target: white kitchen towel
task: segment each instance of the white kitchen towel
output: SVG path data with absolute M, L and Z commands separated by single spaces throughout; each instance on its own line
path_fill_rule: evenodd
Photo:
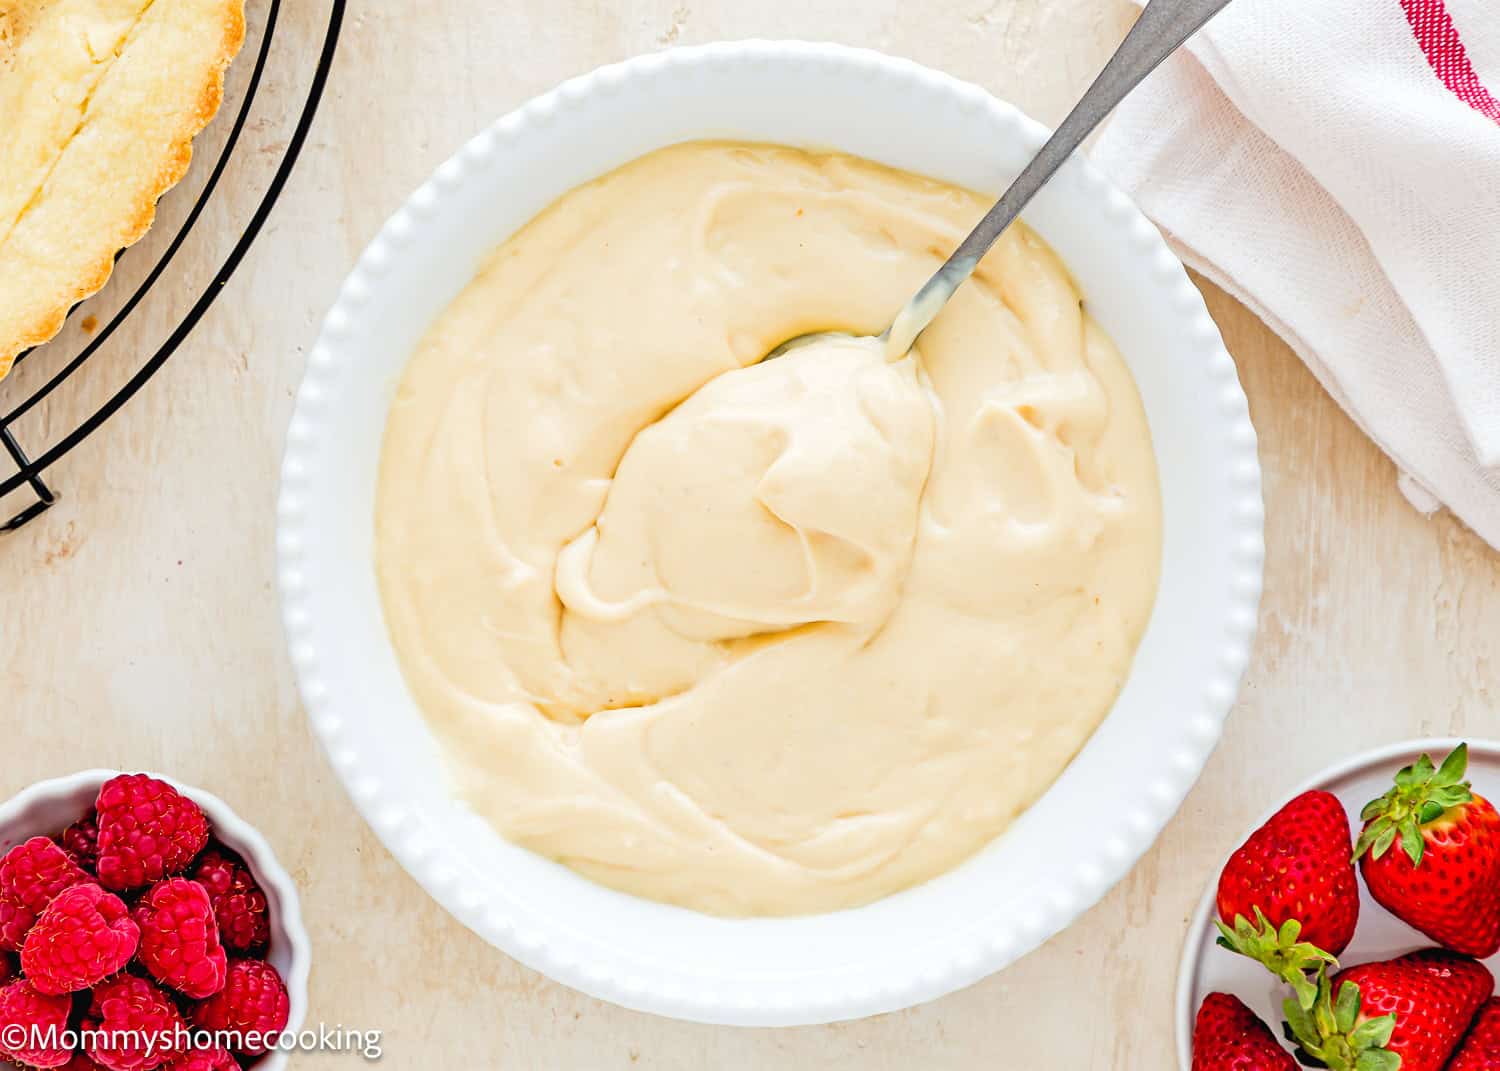
M 1120 107 L 1091 156 L 1161 227 L 1186 262 L 1247 304 L 1295 349 L 1337 401 L 1400 466 L 1402 491 L 1425 513 L 1444 503 L 1492 545 L 1500 547 L 1500 33 L 1500 0 L 1236 0 Z

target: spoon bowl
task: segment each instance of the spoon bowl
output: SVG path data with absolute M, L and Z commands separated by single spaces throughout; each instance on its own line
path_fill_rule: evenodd
M 396 383 L 423 334 L 500 244 L 565 192 L 652 151 L 693 139 L 717 138 L 830 149 L 969 189 L 995 189 L 996 177 L 1017 175 L 1049 135 L 1016 109 L 974 86 L 905 60 L 829 44 L 737 41 L 654 53 L 587 75 L 486 126 L 397 211 L 363 252 L 310 350 L 288 437 L 275 535 L 286 640 L 311 725 L 332 760 L 329 768 L 399 865 L 445 909 L 482 938 L 558 982 L 642 1011 L 698 1021 L 765 1027 L 818 1023 L 896 1010 L 968 985 L 1029 953 L 1096 904 L 1156 839 L 1202 771 L 1232 704 L 1255 631 L 1263 549 L 1257 441 L 1235 369 L 1197 289 L 1161 237 L 1126 195 L 1081 159 L 1073 159 L 1028 209 L 1027 221 L 1068 267 L 1094 318 L 1126 357 L 1144 403 L 1160 467 L 1165 521 L 1162 585 L 1152 620 L 1117 703 L 1056 784 L 999 839 L 943 877 L 859 909 L 793 918 L 723 919 L 640 900 L 612 891 L 506 841 L 453 795 L 449 770 L 421 710 L 408 692 L 385 625 L 374 562 L 376 473 Z

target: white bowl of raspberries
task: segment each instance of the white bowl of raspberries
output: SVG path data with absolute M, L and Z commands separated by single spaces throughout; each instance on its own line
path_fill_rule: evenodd
M 306 1014 L 310 948 L 294 886 L 262 836 L 210 793 L 155 775 L 94 770 L 34 785 L 0 806 L 0 1066 L 77 1071 L 276 1071 L 288 1063 L 283 1038 L 295 1035 Z

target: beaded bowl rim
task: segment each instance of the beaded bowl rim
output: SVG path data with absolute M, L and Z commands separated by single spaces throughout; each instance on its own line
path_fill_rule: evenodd
M 350 649 L 346 613 L 330 569 L 364 546 L 334 545 L 350 521 L 333 505 L 350 473 L 330 425 L 344 418 L 351 378 L 394 299 L 389 278 L 413 255 L 435 255 L 435 237 L 468 187 L 532 141 L 600 130 L 597 108 L 635 96 L 670 109 L 692 93 L 711 94 L 713 79 L 819 78 L 866 93 L 924 94 L 927 105 L 988 124 L 998 136 L 1033 153 L 1047 137 L 1046 129 L 977 87 L 902 59 L 834 44 L 746 41 L 673 49 L 600 68 L 541 95 L 482 130 L 435 171 L 386 222 L 347 277 L 311 351 L 288 432 L 278 510 L 278 575 L 290 656 L 313 728 L 354 803 L 397 860 L 449 912 L 495 947 L 564 984 L 627 1007 L 695 1021 L 759 1026 L 829 1022 L 901 1008 L 943 995 L 1001 969 L 1072 923 L 1130 870 L 1175 813 L 1215 747 L 1248 660 L 1256 623 L 1264 552 L 1260 475 L 1254 431 L 1235 367 L 1199 293 L 1160 234 L 1127 197 L 1080 159 L 1070 161 L 1053 184 L 1070 183 L 1106 217 L 1099 241 L 1140 271 L 1129 283 L 1169 314 L 1192 362 L 1182 374 L 1202 398 L 1213 439 L 1203 446 L 1219 469 L 1199 479 L 1216 510 L 1215 563 L 1223 575 L 1203 579 L 1213 648 L 1186 676 L 1172 724 L 1162 729 L 1152 769 L 1136 770 L 1128 798 L 1114 798 L 1090 853 L 1012 919 L 975 925 L 958 948 L 908 948 L 877 968 L 833 975 L 812 969 L 694 972 L 673 967 L 673 942 L 713 924 L 707 917 L 654 904 L 639 908 L 647 925 L 660 926 L 662 952 L 625 954 L 558 917 L 525 917 L 513 888 L 526 882 L 517 874 L 480 873 L 461 840 L 401 783 L 402 772 L 382 763 L 369 726 L 372 712 L 344 693 L 364 664 L 395 659 L 391 650 Z M 360 459 L 357 478 L 373 480 L 374 459 Z M 414 703 L 405 695 L 373 697 L 376 705 Z M 849 913 L 786 921 L 787 929 Z M 777 920 L 755 920 L 762 934 L 776 933 Z M 600 904 L 622 895 L 596 886 Z M 577 183 L 570 182 L 550 190 L 549 201 Z M 1055 785 L 1031 809 L 1057 794 Z

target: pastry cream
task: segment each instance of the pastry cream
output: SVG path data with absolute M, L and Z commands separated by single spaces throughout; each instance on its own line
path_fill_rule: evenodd
M 904 359 L 889 363 L 873 339 L 819 338 L 763 363 L 779 342 L 815 330 L 876 334 L 988 206 L 986 197 L 852 158 L 762 146 L 694 142 L 655 152 L 566 195 L 498 249 L 424 337 L 400 383 L 386 430 L 378 487 L 376 557 L 387 623 L 411 691 L 441 741 L 463 797 L 506 837 L 612 887 L 709 912 L 738 915 L 810 913 L 858 905 L 947 871 L 990 841 L 1052 783 L 1105 715 L 1123 684 L 1155 598 L 1161 544 L 1159 490 L 1147 423 L 1131 377 L 1054 254 L 1024 226 L 1013 226 Z

